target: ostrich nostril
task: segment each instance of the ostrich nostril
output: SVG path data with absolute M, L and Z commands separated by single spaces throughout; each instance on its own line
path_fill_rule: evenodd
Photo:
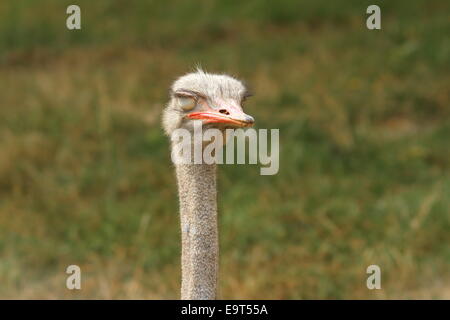
M 220 109 L 219 112 L 223 114 L 227 115 L 231 114 L 225 109 Z

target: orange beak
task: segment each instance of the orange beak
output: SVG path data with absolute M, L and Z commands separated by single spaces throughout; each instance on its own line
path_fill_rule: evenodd
M 224 109 L 217 111 L 213 110 L 198 112 L 194 112 L 187 115 L 188 118 L 202 120 L 206 123 L 221 123 L 230 125 L 236 127 L 251 127 L 254 123 L 254 118 L 250 116 L 239 110 L 233 109 L 233 112 L 230 112 Z

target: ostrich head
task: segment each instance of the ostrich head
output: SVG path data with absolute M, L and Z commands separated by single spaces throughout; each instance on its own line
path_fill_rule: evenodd
M 254 118 L 244 113 L 242 109 L 242 104 L 249 95 L 248 91 L 241 81 L 226 75 L 209 74 L 199 70 L 197 72 L 191 73 L 183 76 L 176 80 L 171 87 L 170 100 L 163 114 L 163 126 L 166 134 L 170 136 L 175 129 L 182 128 L 193 131 L 193 120 L 201 120 L 204 127 L 211 127 L 223 130 L 227 128 L 233 128 L 248 127 L 253 125 Z

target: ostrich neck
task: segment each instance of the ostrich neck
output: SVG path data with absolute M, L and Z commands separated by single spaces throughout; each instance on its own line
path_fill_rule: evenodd
M 218 241 L 217 218 L 216 183 L 216 166 L 204 164 L 178 164 L 176 167 L 180 205 L 180 214 L 182 237 L 182 278 L 181 299 L 216 299 L 218 266 Z

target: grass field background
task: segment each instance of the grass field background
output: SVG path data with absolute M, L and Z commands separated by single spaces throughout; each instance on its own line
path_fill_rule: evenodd
M 280 128 L 280 172 L 274 176 L 259 176 L 259 165 L 222 165 L 219 170 L 220 296 L 226 299 L 309 299 L 450 298 L 450 26 L 448 1 L 180 1 L 92 1 L 15 1 L 0 2 L 0 298 L 88 298 L 178 299 L 179 295 L 180 261 L 180 236 L 176 184 L 167 141 L 162 132 L 159 117 L 168 97 L 168 88 L 173 80 L 199 64 L 208 71 L 230 73 L 248 81 L 255 95 L 246 104 L 246 111 L 255 117 L 257 128 Z M 65 28 L 66 7 L 76 2 L 82 9 L 82 30 L 70 31 Z M 82 291 L 69 291 L 65 286 L 67 265 L 78 264 L 82 271 Z M 382 13 L 382 30 L 370 31 L 366 28 L 366 7 L 378 3 Z M 382 269 L 382 291 L 366 289 L 366 268 L 375 263 Z

